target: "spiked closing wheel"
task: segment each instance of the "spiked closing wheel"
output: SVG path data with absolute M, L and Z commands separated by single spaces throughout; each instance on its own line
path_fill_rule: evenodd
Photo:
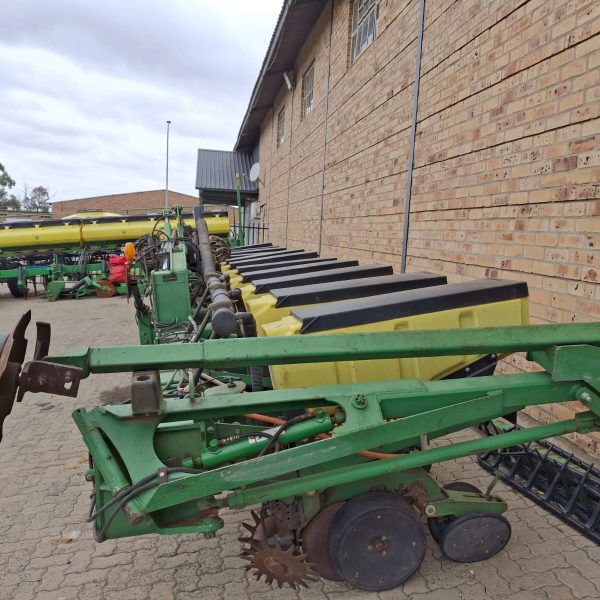
M 108 298 L 114 296 L 116 291 L 115 287 L 113 283 L 107 280 L 102 280 L 97 282 L 103 288 L 96 288 L 96 295 L 101 298 Z
M 316 581 L 310 565 L 305 560 L 305 556 L 299 553 L 295 547 L 283 548 L 276 538 L 276 527 L 274 517 L 264 514 L 262 518 L 254 511 L 250 511 L 254 520 L 254 524 L 242 523 L 249 532 L 251 536 L 239 538 L 239 541 L 250 545 L 241 552 L 241 557 L 249 561 L 246 570 L 251 571 L 258 582 L 264 575 L 267 584 L 276 583 L 280 589 L 285 584 L 297 590 L 300 586 L 308 587 L 308 583 Z

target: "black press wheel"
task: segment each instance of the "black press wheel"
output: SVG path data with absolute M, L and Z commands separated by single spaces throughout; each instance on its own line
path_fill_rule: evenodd
M 386 492 L 371 492 L 353 498 L 338 510 L 331 524 L 329 540 L 329 554 L 338 573 L 350 584 L 361 589 L 376 591 L 394 588 L 409 578 L 418 568 L 423 561 L 426 549 L 426 538 L 420 521 L 414 509 L 402 498 L 394 494 Z
M 432 517 L 427 519 L 428 527 L 433 539 L 438 543 L 444 530 L 456 517 Z M 443 489 L 447 490 L 465 492 L 470 492 L 482 495 L 481 490 L 474 485 L 467 482 L 458 481 L 454 481 L 443 486 Z
M 443 555 L 453 561 L 467 563 L 476 562 L 487 559 L 493 556 L 505 547 L 511 536 L 511 527 L 507 519 L 501 515 L 490 513 L 472 513 L 455 519 L 449 523 L 442 533 L 439 543 Z

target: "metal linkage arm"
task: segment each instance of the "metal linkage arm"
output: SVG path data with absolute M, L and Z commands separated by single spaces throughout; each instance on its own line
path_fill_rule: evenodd
M 46 358 L 50 362 L 76 366 L 82 369 L 85 377 L 90 373 L 128 372 L 138 370 L 162 370 L 180 368 L 194 368 L 201 365 L 209 369 L 235 366 L 239 367 L 336 361 L 445 356 L 461 354 L 480 354 L 543 351 L 548 351 L 554 347 L 578 345 L 600 346 L 600 323 L 583 323 L 490 328 L 319 335 L 317 344 L 314 336 L 297 336 L 212 340 L 202 344 L 170 344 L 168 354 L 161 346 L 127 346 L 86 349 L 80 352 Z M 574 370 L 573 379 L 581 379 Z

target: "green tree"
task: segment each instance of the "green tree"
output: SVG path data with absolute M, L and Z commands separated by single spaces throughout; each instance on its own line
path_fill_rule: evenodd
M 29 211 L 40 212 L 45 212 L 49 210 L 50 206 L 49 202 L 50 196 L 47 186 L 36 186 L 30 191 L 25 185 L 22 200 L 22 204 L 25 209 Z
M 9 190 L 15 186 L 15 182 L 7 172 L 4 166 L 0 162 L 0 209 L 9 209 L 20 210 L 20 204 L 18 198 L 13 194 L 9 194 Z

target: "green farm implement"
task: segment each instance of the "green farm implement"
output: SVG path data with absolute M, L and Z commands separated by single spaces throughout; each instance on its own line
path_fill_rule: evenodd
M 132 373 L 127 402 L 72 412 L 91 458 L 86 477 L 94 488 L 89 516 L 97 541 L 151 533 L 216 535 L 223 526 L 220 510 L 252 508 L 241 552 L 251 573 L 277 585 L 307 586 L 318 577 L 344 581 L 363 590 L 390 590 L 409 578 L 423 561 L 429 534 L 447 559 L 470 563 L 492 557 L 509 543 L 512 527 L 503 515 L 508 505 L 489 487 L 484 491 L 462 481 L 441 486 L 429 472 L 431 464 L 525 445 L 573 432 L 600 431 L 600 323 L 527 325 L 527 286 L 521 282 L 480 281 L 449 285 L 444 277 L 425 273 L 394 275 L 386 265 L 362 266 L 269 246 L 227 249 L 215 243 L 200 222 L 192 234 L 175 218 L 162 235 L 136 244 L 129 283 L 140 333 L 141 345 L 89 348 L 57 355 L 50 353 L 50 325 L 38 322 L 34 359 L 24 364 L 28 312 L 11 334 L 0 334 L 0 422 L 27 391 L 77 397 L 81 379 L 104 373 Z M 448 443 L 448 435 L 518 413 L 529 406 L 574 401 L 585 407 L 574 418 L 529 428 L 497 429 L 495 435 Z M 540 369 L 527 374 L 492 375 L 498 358 L 521 351 Z
M 132 372 L 130 404 L 76 410 L 73 415 L 91 455 L 91 466 L 86 476 L 94 485 L 94 505 L 89 514 L 98 540 L 149 533 L 201 533 L 210 538 L 223 526 L 219 509 L 257 506 L 243 553 L 256 573 L 280 584 L 304 585 L 318 575 L 346 581 L 363 589 L 380 590 L 394 587 L 412 575 L 422 561 L 427 541 L 420 519 L 426 519 L 434 538 L 447 558 L 467 562 L 490 557 L 508 544 L 511 526 L 502 515 L 507 505 L 495 495 L 466 486 L 441 487 L 426 471 L 430 464 L 577 431 L 600 430 L 600 324 L 575 324 L 429 332 L 403 332 L 323 336 L 316 347 L 301 336 L 285 339 L 222 339 L 193 344 L 156 345 L 89 349 L 59 356 L 46 356 L 49 338 L 46 326 L 34 360 L 25 364 L 18 378 L 25 345 L 23 335 L 27 316 L 5 341 L 2 356 L 2 414 L 9 414 L 15 392 L 20 400 L 26 391 L 77 396 L 80 379 L 97 373 Z M 402 380 L 241 393 L 242 387 L 232 374 L 228 382 L 169 399 L 163 392 L 164 370 L 228 371 L 265 364 L 316 363 L 354 359 L 368 360 L 456 355 L 466 349 L 472 353 L 524 352 L 544 370 L 534 373 L 432 381 Z M 535 405 L 578 399 L 589 409 L 569 420 L 452 444 L 437 444 L 436 440 L 451 433 Z
M 108 281 L 108 256 L 110 252 L 98 252 L 90 253 L 87 249 L 80 252 L 71 252 L 60 254 L 33 255 L 26 258 L 18 257 L 3 262 L 0 266 L 0 283 L 6 283 L 13 297 L 27 297 L 29 290 L 28 285 L 31 281 L 37 294 L 37 286 L 40 282 L 46 291 L 46 296 L 49 301 L 54 301 L 62 297 L 70 297 L 77 298 L 95 293 L 103 297 L 112 295 L 116 292 L 123 293 L 124 289 L 119 290 Z

